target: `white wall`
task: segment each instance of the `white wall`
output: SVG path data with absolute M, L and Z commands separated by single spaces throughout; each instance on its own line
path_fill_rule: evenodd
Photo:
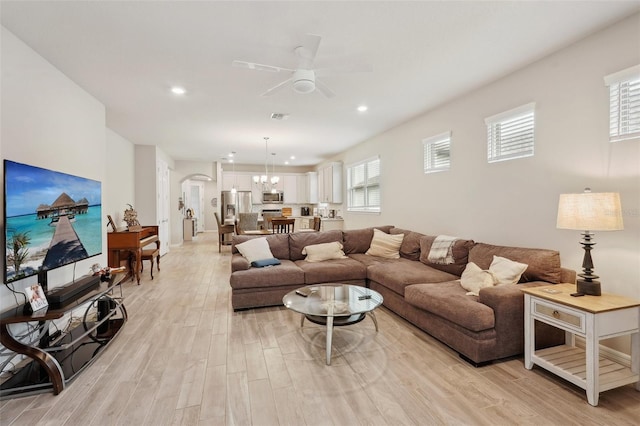
M 127 223 L 123 221 L 124 210 L 127 208 L 127 204 L 132 204 L 135 199 L 135 189 L 133 183 L 135 180 L 135 150 L 133 144 L 112 130 L 107 128 L 106 131 L 106 142 L 110 160 L 107 164 L 106 169 L 106 181 L 103 187 L 103 195 L 107 202 L 110 208 L 105 214 L 110 214 L 115 223 L 118 228 L 125 228 Z
M 380 154 L 382 170 L 382 211 L 380 215 L 345 214 L 346 227 L 355 228 L 380 224 L 389 224 L 430 234 L 449 234 L 489 243 L 560 249 L 563 265 L 580 271 L 583 253 L 579 232 L 555 229 L 559 193 L 580 192 L 587 186 L 595 192 L 620 192 L 624 211 L 625 231 L 597 233 L 593 256 L 596 274 L 600 275 L 604 290 L 640 299 L 640 140 L 608 143 L 608 88 L 604 86 L 603 76 L 640 63 L 640 15 L 636 15 L 502 79 L 430 111 L 347 151 L 337 158 L 346 164 Z M 529 102 L 536 102 L 536 140 L 535 157 L 491 164 L 486 161 L 486 130 L 484 118 Z M 422 139 L 452 130 L 452 166 L 449 172 L 424 175 L 422 171 Z
M 76 276 L 86 275 L 92 263 L 107 265 L 106 215 L 111 214 L 115 218 L 124 211 L 122 200 L 133 198 L 133 145 L 105 127 L 105 107 L 2 26 L 1 43 L 1 79 L 0 150 L 3 158 L 97 180 L 102 183 L 102 206 L 105 225 L 101 255 L 76 264 Z M 54 287 L 73 280 L 73 265 L 48 272 L 49 286 Z M 3 284 L 0 288 L 0 309 L 15 305 L 14 298 Z M 36 277 L 31 277 L 15 283 L 16 290 L 20 291 L 36 282 Z M 2 255 L 2 268 L 5 261 Z

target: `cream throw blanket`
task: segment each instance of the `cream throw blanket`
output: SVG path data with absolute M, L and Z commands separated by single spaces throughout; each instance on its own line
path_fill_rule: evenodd
M 428 261 L 432 263 L 439 264 L 453 264 L 455 260 L 452 253 L 452 249 L 455 241 L 459 238 L 445 235 L 438 235 L 435 239 L 431 247 L 428 257 Z

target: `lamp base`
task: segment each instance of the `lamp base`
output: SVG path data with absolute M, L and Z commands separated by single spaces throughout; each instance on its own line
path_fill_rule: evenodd
M 577 292 L 583 294 L 588 295 L 601 296 L 601 285 L 599 281 L 593 281 L 577 280 Z

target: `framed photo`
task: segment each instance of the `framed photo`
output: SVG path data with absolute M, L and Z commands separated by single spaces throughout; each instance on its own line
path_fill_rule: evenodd
M 42 288 L 38 283 L 29 287 L 25 288 L 25 293 L 33 311 L 34 312 L 47 307 L 48 306 L 48 302 L 45 296 L 44 292 Z
M 111 227 L 114 233 L 115 231 L 116 233 L 117 229 L 116 226 L 111 216 L 109 215 L 107 215 L 108 222 L 108 226 L 112 226 Z

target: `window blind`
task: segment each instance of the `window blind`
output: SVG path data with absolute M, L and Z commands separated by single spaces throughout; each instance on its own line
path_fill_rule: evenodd
M 423 140 L 423 155 L 424 173 L 429 173 L 449 170 L 450 166 L 450 154 L 451 132 L 447 132 Z
M 380 159 L 377 157 L 350 165 L 347 169 L 347 211 L 374 212 L 380 212 Z
M 609 142 L 615 142 L 640 137 L 640 66 L 636 66 L 605 77 L 605 84 L 609 85 L 610 95 L 610 113 L 609 118 L 610 127 Z
M 488 162 L 494 162 L 526 157 L 534 155 L 535 104 L 531 103 L 520 107 L 485 119 L 488 135 Z

